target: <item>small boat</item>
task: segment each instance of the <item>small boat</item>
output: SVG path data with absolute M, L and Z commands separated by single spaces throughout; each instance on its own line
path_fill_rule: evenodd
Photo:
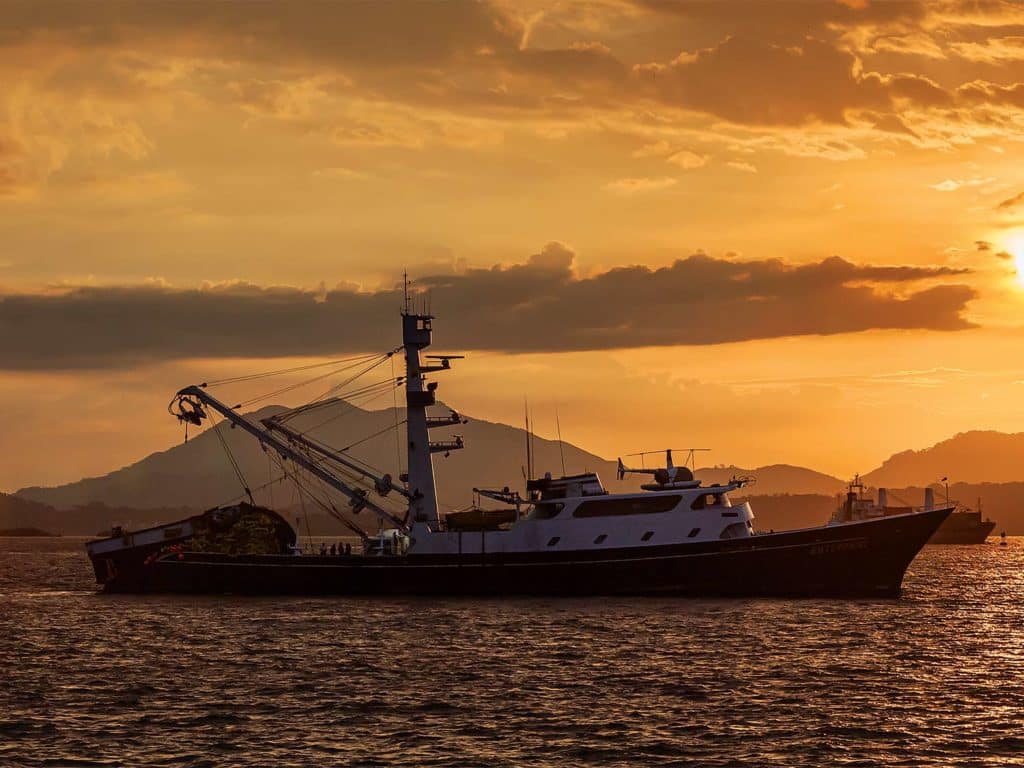
M 918 510 L 783 532 L 759 532 L 750 503 L 735 503 L 730 496 L 750 483 L 749 477 L 703 486 L 689 466 L 675 466 L 670 449 L 659 468 L 618 466 L 618 476 L 649 475 L 649 480 L 632 492 L 610 493 L 595 472 L 535 476 L 529 451 L 525 497 L 516 491 L 476 489 L 478 496 L 503 505 L 493 510 L 479 505 L 460 513 L 441 514 L 436 496 L 432 456 L 465 448 L 461 435 L 432 441 L 428 431 L 465 423 L 460 414 L 429 415 L 438 385 L 426 377 L 450 369 L 458 356 L 420 356 L 432 342 L 432 314 L 411 309 L 408 291 L 401 319 L 405 375 L 394 384 L 405 390 L 406 471 L 395 480 L 294 426 L 287 412 L 257 422 L 227 405 L 201 384 L 178 391 L 170 411 L 187 425 L 200 425 L 215 412 L 258 441 L 290 480 L 307 479 L 332 492 L 332 498 L 308 494 L 362 538 L 362 547 L 342 554 L 306 554 L 296 547 L 295 530 L 281 514 L 251 502 L 216 508 L 181 521 L 136 532 L 119 531 L 86 545 L 97 579 L 105 592 L 168 593 L 423 595 L 616 595 L 897 597 L 909 563 L 948 516 L 950 508 Z M 366 509 L 375 516 L 381 529 L 374 536 L 353 522 Z M 321 407 L 322 399 L 293 410 Z

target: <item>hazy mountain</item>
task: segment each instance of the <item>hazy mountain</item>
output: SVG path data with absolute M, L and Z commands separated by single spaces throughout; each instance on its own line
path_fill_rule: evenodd
M 280 473 L 252 436 L 222 423 L 187 441 L 109 474 L 51 488 L 32 487 L 19 490 L 17 496 L 63 508 L 99 501 L 110 506 L 138 508 L 171 507 L 207 508 L 240 497 L 243 485 L 232 469 L 218 435 L 222 437 L 258 501 L 278 506 L 289 505 L 298 501 L 288 483 L 260 489 Z M 508 425 L 470 418 L 467 424 L 430 431 L 433 440 L 463 434 L 467 447 L 463 450 L 434 456 L 439 498 L 444 509 L 469 505 L 472 487 L 522 487 L 525 458 L 525 431 Z M 395 441 L 396 410 L 366 411 L 342 402 L 298 416 L 291 424 L 299 429 L 315 428 L 313 435 L 338 449 L 352 446 L 349 453 L 365 463 L 398 477 L 400 464 L 404 468 L 404 429 Z M 615 464 L 565 442 L 560 453 L 558 442 L 535 437 L 535 472 L 561 473 L 563 452 L 567 472 L 597 471 L 610 488 L 624 487 L 615 481 Z M 283 408 L 270 406 L 250 415 L 257 419 L 281 412 Z M 405 418 L 400 408 L 398 422 Z
M 895 454 L 884 462 L 879 468 L 863 476 L 864 481 L 874 486 L 904 487 L 909 485 L 924 486 L 936 482 L 943 477 L 949 477 L 950 481 L 960 481 L 974 483 L 1003 483 L 1024 480 L 1024 433 L 1009 434 L 993 431 L 971 431 L 958 434 L 929 448 L 917 451 L 910 450 Z
M 299 501 L 290 486 L 278 483 L 264 488 L 280 472 L 251 436 L 223 422 L 184 443 L 151 455 L 134 464 L 105 475 L 51 488 L 32 487 L 19 490 L 17 496 L 65 509 L 97 502 L 110 506 L 140 509 L 164 507 L 204 509 L 241 496 L 243 485 L 234 472 L 218 436 L 222 437 L 239 467 L 245 482 L 260 502 L 283 508 Z M 472 487 L 522 487 L 526 437 L 523 429 L 470 417 L 468 424 L 431 431 L 433 440 L 461 434 L 468 445 L 464 450 L 435 455 L 435 467 L 440 501 L 445 509 L 469 505 Z M 366 411 L 346 403 L 337 403 L 299 416 L 290 423 L 298 429 L 309 429 L 321 440 L 337 448 L 349 448 L 350 454 L 383 472 L 391 472 L 396 478 L 404 461 L 404 429 L 396 440 L 396 410 Z M 696 475 L 706 483 L 725 482 L 735 476 L 754 475 L 757 479 L 754 493 L 834 493 L 842 488 L 841 480 L 810 470 L 784 464 L 752 469 L 731 466 L 699 469 Z M 566 472 L 597 471 L 609 490 L 635 488 L 643 478 L 629 478 L 622 484 L 615 479 L 616 464 L 573 445 L 534 437 L 535 473 L 561 473 L 563 453 Z M 270 406 L 249 415 L 259 420 L 285 410 L 278 406 Z M 399 409 L 397 421 L 404 419 L 404 411 Z
M 280 472 L 252 437 L 223 423 L 187 441 L 106 475 L 51 488 L 24 488 L 15 496 L 0 497 L 0 522 L 9 525 L 36 525 L 60 531 L 93 532 L 113 521 L 146 525 L 242 497 L 242 483 L 235 474 L 218 436 L 222 437 L 258 502 L 282 509 L 299 509 L 301 502 L 290 483 L 266 484 Z M 984 497 L 987 511 L 1011 532 L 1024 527 L 1024 483 L 1000 482 L 1024 479 L 1024 435 L 969 431 L 923 451 L 898 453 L 864 478 L 870 485 L 891 487 L 891 497 L 919 505 L 924 491 L 918 487 L 947 474 L 953 479 L 990 480 L 989 486 L 953 484 L 950 495 L 973 505 L 977 496 Z M 433 440 L 463 434 L 467 449 L 434 456 L 441 509 L 462 508 L 470 503 L 472 487 L 522 487 L 526 437 L 522 428 L 471 418 L 467 424 L 432 431 Z M 700 468 L 695 475 L 705 483 L 723 483 L 736 476 L 754 475 L 756 482 L 747 489 L 762 527 L 777 529 L 825 523 L 846 483 L 836 477 L 792 465 L 772 465 L 753 469 L 731 466 Z M 309 429 L 323 441 L 397 477 L 404 462 L 404 430 L 395 431 L 396 410 L 366 411 L 342 402 L 298 416 L 291 424 L 301 430 Z M 643 478 L 615 479 L 615 463 L 566 443 L 534 438 L 535 472 L 561 473 L 563 453 L 566 472 L 597 471 L 610 490 L 634 489 Z M 272 405 L 250 415 L 261 419 L 284 410 Z M 400 424 L 405 413 L 399 408 L 397 419 Z
M 734 477 L 753 476 L 756 482 L 749 487 L 749 493 L 760 495 L 785 494 L 818 494 L 831 496 L 844 490 L 846 484 L 841 480 L 829 475 L 805 468 L 783 464 L 778 464 L 751 469 L 747 469 L 734 466 L 723 466 L 698 469 L 695 476 L 706 484 L 715 483 L 723 483 Z
M 0 493 L 0 528 L 12 528 L 26 526 L 46 528 L 47 524 L 53 522 L 52 513 L 58 512 L 48 505 L 13 495 Z M 53 528 L 52 532 L 60 532 L 60 528 Z
M 98 502 L 69 509 L 57 509 L 50 505 L 17 496 L 0 493 L 0 529 L 31 527 L 43 529 L 49 532 L 70 535 L 94 535 L 109 528 L 112 523 L 124 524 L 136 529 L 188 516 L 193 511 L 182 508 L 153 508 L 144 510 L 110 507 Z

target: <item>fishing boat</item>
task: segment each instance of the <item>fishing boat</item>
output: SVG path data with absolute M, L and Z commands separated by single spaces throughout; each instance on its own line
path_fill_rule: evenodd
M 405 457 L 408 469 L 395 480 L 294 425 L 291 415 L 329 402 L 322 399 L 259 421 L 213 395 L 206 384 L 179 390 L 169 410 L 187 426 L 204 424 L 217 414 L 258 442 L 289 479 L 317 484 L 321 506 L 351 528 L 363 545 L 330 554 L 312 554 L 297 547 L 295 529 L 283 515 L 249 501 L 216 508 L 187 519 L 135 532 L 120 530 L 86 545 L 98 581 L 105 592 L 325 595 L 621 595 L 897 597 L 907 566 L 951 511 L 942 507 L 796 530 L 771 532 L 758 531 L 750 502 L 737 503 L 730 497 L 752 481 L 738 476 L 728 482 L 704 485 L 689 466 L 675 466 L 670 449 L 658 468 L 617 466 L 620 479 L 642 475 L 648 480 L 628 492 L 608 492 L 597 473 L 537 474 L 531 466 L 523 494 L 509 488 L 475 490 L 480 504 L 456 514 L 440 514 L 432 456 L 466 448 L 460 435 L 431 441 L 431 430 L 455 427 L 466 420 L 456 412 L 435 416 L 437 382 L 428 379 L 451 368 L 459 356 L 422 354 L 432 343 L 434 317 L 426 307 L 414 308 L 408 289 L 401 314 L 402 345 L 386 355 L 403 354 L 406 374 L 392 382 L 405 396 Z M 369 512 L 378 523 L 375 535 L 353 521 Z
M 918 508 L 901 501 L 897 505 L 890 504 L 890 492 L 885 488 L 879 488 L 877 502 L 857 475 L 849 484 L 846 497 L 838 504 L 831 523 L 845 523 L 875 519 L 917 511 L 926 511 L 936 508 L 934 488 L 925 488 L 923 505 Z M 928 540 L 927 544 L 983 544 L 995 527 L 995 521 L 982 518 L 980 498 L 975 511 L 955 501 L 950 502 L 947 486 L 946 499 L 941 508 L 949 509 L 949 515 Z

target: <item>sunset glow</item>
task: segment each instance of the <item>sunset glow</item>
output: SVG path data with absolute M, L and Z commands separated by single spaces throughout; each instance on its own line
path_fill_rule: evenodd
M 255 371 L 395 343 L 392 323 L 402 271 L 432 297 L 439 347 L 469 355 L 461 379 L 445 383 L 444 398 L 474 417 L 518 423 L 524 396 L 536 405 L 541 432 L 552 432 L 556 405 L 563 430 L 584 447 L 604 455 L 682 442 L 711 445 L 716 463 L 808 462 L 842 476 L 970 428 L 1022 430 L 1024 225 L 1024 18 L 1018 4 L 994 2 L 510 3 L 11 3 L 2 15 L 0 122 L 0 359 L 7 426 L 0 489 L 100 474 L 180 439 L 163 408 L 174 389 L 251 361 Z M 51 439 L 27 444 L 42 429 Z

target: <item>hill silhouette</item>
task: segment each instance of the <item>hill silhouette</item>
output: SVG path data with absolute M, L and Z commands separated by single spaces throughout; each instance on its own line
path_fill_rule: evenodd
M 292 492 L 278 484 L 261 489 L 280 474 L 255 439 L 223 421 L 189 440 L 105 475 L 53 487 L 27 487 L 17 492 L 18 498 L 65 509 L 99 503 L 109 507 L 135 509 L 176 508 L 204 509 L 242 497 L 244 487 L 233 471 L 218 435 L 223 439 L 257 501 L 281 507 L 297 502 Z M 466 440 L 466 449 L 434 457 L 439 499 L 444 510 L 469 505 L 472 487 L 522 487 L 526 434 L 522 428 L 470 417 L 468 423 L 431 433 L 435 439 L 460 433 Z M 342 402 L 298 416 L 291 424 L 300 429 L 311 429 L 320 440 L 336 448 L 349 448 L 350 454 L 368 465 L 397 477 L 404 463 L 404 429 L 399 428 L 397 441 L 394 426 L 404 420 L 404 409 L 365 410 Z M 756 493 L 834 494 L 844 486 L 839 479 L 810 470 L 785 464 L 756 468 L 724 466 L 697 469 L 696 476 L 706 483 L 725 482 L 735 476 L 753 475 L 757 478 Z M 566 472 L 596 471 L 610 490 L 636 489 L 644 477 L 628 477 L 620 483 L 615 477 L 616 463 L 571 444 L 535 437 L 533 443 L 535 472 L 561 473 L 563 454 Z M 284 411 L 282 406 L 268 406 L 248 415 L 256 421 Z
M 879 467 L 863 476 L 864 481 L 874 486 L 888 487 L 925 486 L 936 482 L 943 477 L 949 477 L 950 482 L 958 481 L 970 483 L 1006 483 L 1024 480 L 1024 433 L 1003 433 L 995 431 L 970 431 L 960 433 L 929 448 L 915 451 L 909 450 L 894 454 Z
M 0 498 L 0 525 L 36 525 L 56 531 L 94 533 L 113 522 L 133 524 L 161 522 L 243 497 L 243 486 L 231 467 L 218 435 L 224 440 L 258 502 L 283 510 L 299 510 L 302 503 L 289 483 L 267 484 L 281 475 L 255 439 L 223 422 L 189 440 L 105 475 L 54 487 L 30 487 Z M 884 486 L 915 505 L 921 503 L 923 486 L 945 475 L 952 480 L 951 495 L 973 505 L 979 495 L 985 500 L 985 511 L 1012 532 L 1024 528 L 1024 482 L 1014 482 L 1024 477 L 1024 435 L 968 431 L 928 449 L 898 453 L 863 478 L 871 487 Z M 469 505 L 472 487 L 523 487 L 526 433 L 521 428 L 471 417 L 467 424 L 431 431 L 435 440 L 461 433 L 467 449 L 434 457 L 439 499 L 444 512 Z M 699 468 L 695 475 L 705 483 L 721 483 L 738 476 L 754 475 L 756 482 L 745 490 L 754 501 L 760 527 L 779 529 L 825 523 L 846 483 L 838 478 L 798 466 L 778 464 L 750 469 L 731 465 Z M 403 409 L 365 410 L 342 401 L 299 416 L 291 423 L 301 430 L 313 428 L 318 438 L 395 477 L 404 469 L 404 430 L 400 426 L 405 415 Z M 535 472 L 561 473 L 563 453 L 566 472 L 596 471 L 611 491 L 634 490 L 645 477 L 628 477 L 622 483 L 615 478 L 616 463 L 573 445 L 534 437 Z M 249 415 L 258 420 L 285 410 L 280 406 L 268 406 Z M 334 525 L 314 510 L 306 510 L 307 519 L 323 517 L 319 527 Z
M 231 468 L 218 433 L 239 465 L 246 483 L 260 502 L 280 506 L 295 500 L 287 489 L 278 484 L 257 491 L 280 473 L 255 439 L 223 422 L 187 441 L 108 474 L 54 487 L 27 487 L 16 492 L 20 498 L 65 508 L 100 502 L 109 506 L 141 509 L 163 507 L 204 509 L 242 497 L 244 487 Z M 439 499 L 444 510 L 470 504 L 472 487 L 522 487 L 526 431 L 508 425 L 471 418 L 467 424 L 431 431 L 433 440 L 461 433 L 468 448 L 434 456 Z M 299 416 L 290 424 L 301 430 L 319 426 L 314 433 L 318 439 L 336 448 L 349 448 L 350 454 L 368 465 L 397 477 L 404 466 L 404 429 L 400 428 L 397 441 L 394 426 L 404 421 L 404 409 L 369 411 L 342 402 Z M 560 451 L 558 442 L 534 437 L 535 471 L 560 473 L 563 453 L 567 472 L 596 471 L 610 488 L 635 487 L 635 483 L 619 484 L 615 479 L 616 464 L 565 442 Z M 257 421 L 285 410 L 278 406 L 270 406 L 248 415 Z
M 757 481 L 749 487 L 749 493 L 760 495 L 791 494 L 798 495 L 812 495 L 817 494 L 831 496 L 844 490 L 846 484 L 838 478 L 806 468 L 783 464 L 776 464 L 751 469 L 729 466 L 722 466 L 698 469 L 694 475 L 706 484 L 723 483 L 734 477 L 751 476 Z

